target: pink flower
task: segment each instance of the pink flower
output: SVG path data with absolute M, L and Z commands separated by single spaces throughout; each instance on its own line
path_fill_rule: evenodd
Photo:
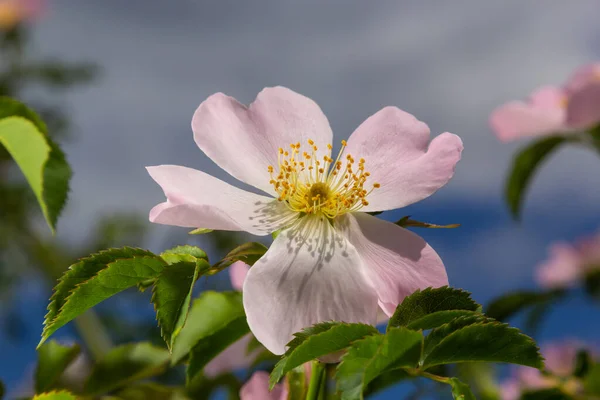
M 286 400 L 288 397 L 288 390 L 285 383 L 277 384 L 272 391 L 269 391 L 269 373 L 262 371 L 257 371 L 252 376 L 249 381 L 243 385 L 240 391 L 240 400 Z
M 10 29 L 22 21 L 31 19 L 39 15 L 43 8 L 44 2 L 43 0 L 0 0 L 0 29 Z
M 502 105 L 493 112 L 490 118 L 490 125 L 500 140 L 507 141 L 524 137 L 537 136 L 547 136 L 557 134 L 572 134 L 591 128 L 600 123 L 600 63 L 586 65 L 578 69 L 562 87 L 545 86 L 533 92 L 527 102 L 513 101 Z
M 580 342 L 573 341 L 557 344 L 550 344 L 542 347 L 542 353 L 545 359 L 546 370 L 552 375 L 547 376 L 537 369 L 526 367 L 517 367 L 514 371 L 514 375 L 509 379 L 502 383 L 501 388 L 501 394 L 502 400 L 518 400 L 522 392 L 529 390 L 537 390 L 555 387 L 560 384 L 565 390 L 574 393 L 582 389 L 580 382 L 574 379 L 569 380 L 574 371 L 577 353 L 580 349 L 584 348 Z
M 165 192 L 167 201 L 154 207 L 150 213 L 151 222 L 187 227 L 250 232 L 257 235 L 267 235 L 278 230 L 282 230 L 267 252 L 249 271 L 243 287 L 245 309 L 250 328 L 259 341 L 274 354 L 282 354 L 293 333 L 319 322 L 331 320 L 372 324 L 376 323 L 378 304 L 389 316 L 404 297 L 419 288 L 443 286 L 448 283 L 446 271 L 437 253 L 419 236 L 392 223 L 375 218 L 365 212 L 390 210 L 408 205 L 428 197 L 447 183 L 452 176 L 463 147 L 460 137 L 445 132 L 429 143 L 429 128 L 413 116 L 395 107 L 386 107 L 369 118 L 344 142 L 337 158 L 331 158 L 332 132 L 326 117 L 313 101 L 286 88 L 278 87 L 264 89 L 248 108 L 232 98 L 219 93 L 210 97 L 199 106 L 192 120 L 195 141 L 202 151 L 232 176 L 265 192 L 267 196 L 244 191 L 197 170 L 171 165 L 148 167 L 149 173 Z
M 590 271 L 600 269 L 600 233 L 594 237 L 582 240 L 574 244 L 562 243 L 555 243 L 550 248 L 550 258 L 539 266 L 536 272 L 536 280 L 540 286 L 548 288 L 557 288 L 570 287 L 575 285 L 583 279 Z

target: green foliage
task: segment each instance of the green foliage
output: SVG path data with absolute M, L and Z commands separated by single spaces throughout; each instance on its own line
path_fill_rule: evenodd
M 123 400 L 180 400 L 187 399 L 182 390 L 175 387 L 166 386 L 151 382 L 145 382 L 141 383 L 137 383 L 126 387 L 115 394 L 116 399 Z
M 522 394 L 520 400 L 574 400 L 572 397 L 566 394 L 557 388 L 552 388 L 548 389 L 544 389 L 532 391 L 527 391 Z
M 341 394 L 341 399 L 345 400 L 362 399 L 367 385 L 384 372 L 388 372 L 403 367 L 413 368 L 417 367 L 420 358 L 423 341 L 422 333 L 402 327 L 389 329 L 385 336 L 381 335 L 373 335 L 354 342 L 343 357 L 337 369 L 336 375 L 337 383 L 337 389 Z
M 167 350 L 156 347 L 148 343 L 140 342 L 116 347 L 106 354 L 104 358 L 100 360 L 95 364 L 94 368 L 85 385 L 85 393 L 92 395 L 96 395 L 109 392 L 135 381 L 161 374 L 167 367 L 169 358 L 169 354 Z
M 462 382 L 456 378 L 450 378 L 449 383 L 451 385 L 453 398 L 457 400 L 476 400 L 468 385 Z
M 288 372 L 302 364 L 320 357 L 329 356 L 335 357 L 334 353 L 338 352 L 348 347 L 351 343 L 355 341 L 371 335 L 379 335 L 378 331 L 373 326 L 357 323 L 351 324 L 335 322 L 326 322 L 313 326 L 295 334 L 295 338 L 288 344 L 288 349 L 281 359 L 276 365 L 270 376 L 270 383 L 271 389 Z
M 2 399 L 4 395 L 5 391 L 5 388 L 3 383 L 0 379 L 0 399 Z
M 411 219 L 410 216 L 406 216 L 395 222 L 396 225 L 403 227 L 415 227 L 424 228 L 445 229 L 449 229 L 456 228 L 460 227 L 460 224 L 439 225 L 425 222 L 421 222 L 416 220 Z
M 60 279 L 53 292 L 44 323 L 44 328 L 39 346 L 55 331 L 90 308 L 115 294 L 146 280 L 158 277 L 166 265 L 165 261 L 148 251 L 140 249 L 123 247 L 125 248 L 106 250 L 82 259 L 77 263 L 71 266 Z
M 77 398 L 72 394 L 67 391 L 53 391 L 51 392 L 38 394 L 34 396 L 32 400 L 77 400 Z
M 519 219 L 521 208 L 527 187 L 530 181 L 540 164 L 555 150 L 561 145 L 566 142 L 566 138 L 559 136 L 553 136 L 540 139 L 534 142 L 521 151 L 514 157 L 513 162 L 506 185 L 505 194 L 507 203 L 514 219 Z
M 207 233 L 213 232 L 213 230 L 211 229 L 201 228 L 197 228 L 187 233 L 194 235 L 206 234 Z
M 208 257 L 205 251 L 195 246 L 187 245 L 183 245 L 181 246 L 177 246 L 171 249 L 165 251 L 160 255 L 167 263 L 171 264 L 176 262 L 185 261 L 195 262 L 199 260 L 204 260 L 208 262 Z
M 251 266 L 267 252 L 268 248 L 262 244 L 257 242 L 249 242 L 239 246 L 230 252 L 220 261 L 213 265 L 212 269 L 214 274 L 215 273 L 228 267 L 236 261 L 242 261 Z
M 241 292 L 218 292 L 208 291 L 202 293 L 198 298 L 194 300 L 190 309 L 187 322 L 174 342 L 172 348 L 171 364 L 175 365 L 187 357 L 190 352 L 197 346 L 203 346 L 211 344 L 220 348 L 215 347 L 214 350 L 222 351 L 226 346 L 236 340 L 232 337 L 240 337 L 249 332 L 245 319 Z M 195 369 L 204 361 L 196 354 Z M 226 338 L 230 343 L 216 343 L 222 333 L 224 342 Z M 196 352 L 200 351 L 197 347 Z M 213 354 L 211 358 L 217 355 Z
M 418 290 L 409 296 L 408 295 L 396 309 L 388 324 L 388 329 L 392 327 L 405 326 L 412 329 L 430 329 L 446 323 L 460 316 L 475 315 L 480 308 L 478 304 L 472 300 L 469 293 L 465 291 L 444 286 L 440 288 L 428 288 L 421 291 Z
M 592 367 L 586 375 L 584 379 L 584 386 L 587 393 L 591 395 L 600 396 L 600 363 L 597 363 Z
M 504 321 L 522 310 L 526 308 L 547 304 L 550 302 L 563 296 L 564 292 L 560 290 L 554 290 L 546 292 L 524 291 L 516 291 L 501 296 L 491 301 L 487 307 L 486 311 L 486 315 L 492 318 L 499 320 Z
M 209 270 L 210 265 L 205 259 L 197 259 L 197 262 L 180 261 L 166 267 L 159 275 L 154 284 L 152 292 L 152 302 L 154 305 L 156 313 L 156 317 L 161 328 L 161 333 L 169 349 L 171 349 L 174 341 L 186 322 L 190 303 L 194 285 L 200 275 Z
M 54 388 L 54 385 L 61 376 L 65 370 L 74 360 L 80 354 L 80 347 L 76 344 L 69 346 L 62 345 L 55 341 L 49 341 L 38 349 L 38 361 L 35 373 L 35 393 L 41 393 L 46 392 Z
M 66 202 L 69 189 L 69 183 L 72 173 L 63 153 L 57 145 L 48 136 L 46 126 L 36 114 L 24 105 L 9 98 L 0 97 L 0 142 L 11 155 L 25 176 L 37 199 L 50 229 L 54 232 L 58 217 Z
M 304 366 L 300 366 L 293 369 L 286 374 L 287 383 L 288 391 L 288 400 L 306 400 L 307 385 L 306 387 L 307 375 L 306 377 Z
M 596 300 L 600 300 L 600 268 L 596 268 L 598 269 L 593 269 L 587 273 L 584 279 L 584 288 L 587 294 Z

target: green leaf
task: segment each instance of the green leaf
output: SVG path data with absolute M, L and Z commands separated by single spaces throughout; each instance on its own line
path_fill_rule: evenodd
M 473 394 L 470 389 L 469 385 L 465 384 L 456 378 L 450 378 L 449 383 L 451 385 L 453 398 L 457 400 L 477 400 Z
M 417 221 L 410 218 L 410 216 L 406 216 L 395 222 L 395 224 L 404 227 L 413 227 L 426 228 L 445 229 L 449 229 L 456 228 L 460 227 L 460 224 L 456 224 L 440 225 L 429 223 Z
M 392 386 L 396 385 L 402 381 L 413 378 L 413 376 L 401 369 L 387 371 L 381 374 L 376 378 L 368 384 L 367 388 L 363 392 L 364 397 L 368 397 L 374 394 L 382 391 Z M 416 399 L 416 397 L 411 397 L 412 399 Z
M 493 320 L 483 320 L 474 322 L 472 317 L 462 317 L 452 322 L 434 329 L 425 340 L 425 345 L 423 367 L 424 369 L 437 365 L 472 361 L 483 362 L 500 362 L 516 364 L 539 368 L 543 368 L 543 360 L 533 339 L 523 334 L 517 329 Z M 455 329 L 460 323 L 465 326 Z
M 38 394 L 34 396 L 32 400 L 77 400 L 77 398 L 72 394 L 67 391 L 53 391 L 51 392 Z
M 166 386 L 151 382 L 142 382 L 144 383 L 139 383 L 126 387 L 115 394 L 116 398 L 120 400 L 166 400 L 187 399 L 179 388 Z
M 166 369 L 169 358 L 169 354 L 167 350 L 154 346 L 149 343 L 142 342 L 123 345 L 114 348 L 96 363 L 85 385 L 85 393 L 92 395 L 96 395 L 109 392 L 135 381 L 161 374 Z
M 597 268 L 593 268 L 586 275 L 584 279 L 584 288 L 586 293 L 593 298 L 600 300 L 600 266 Z
M 573 376 L 580 378 L 582 378 L 586 376 L 590 370 L 594 362 L 589 352 L 583 349 L 577 351 L 575 362 L 575 366 L 573 370 Z
M 199 259 L 203 260 L 208 261 L 208 257 L 205 251 L 196 246 L 186 245 L 178 246 L 171 249 L 165 251 L 160 255 L 166 262 L 170 264 L 182 261 L 195 261 Z
M 505 193 L 506 195 L 506 200 L 512 214 L 513 218 L 518 219 L 519 218 L 525 192 L 530 181 L 542 161 L 567 140 L 560 136 L 553 136 L 540 139 L 534 142 L 521 151 L 514 157 L 513 162 L 506 185 Z
M 65 370 L 74 360 L 80 354 L 80 347 L 76 344 L 69 346 L 62 345 L 55 341 L 50 341 L 38 349 L 38 361 L 35 373 L 35 392 L 38 393 L 46 392 L 53 389 L 55 383 L 61 376 Z
M 591 368 L 587 374 L 584 379 L 584 383 L 585 391 L 589 394 L 597 396 L 600 396 L 600 363 L 597 363 Z
M 188 234 L 197 235 L 204 234 L 208 233 L 213 232 L 213 229 L 199 228 L 198 228 L 188 232 Z
M 497 320 L 504 321 L 520 311 L 524 309 L 538 305 L 547 303 L 563 296 L 565 291 L 557 290 L 545 292 L 523 291 L 517 291 L 503 295 L 495 299 L 487 306 L 486 315 Z
M 570 400 L 574 399 L 557 388 L 551 388 L 549 389 L 545 389 L 534 391 L 527 391 L 522 394 L 519 400 Z
M 105 250 L 82 259 L 67 270 L 60 279 L 54 290 L 44 322 L 44 328 L 38 348 L 58 329 L 88 309 L 117 293 L 149 279 L 158 277 L 166 265 L 161 258 L 146 250 L 124 247 L 125 248 Z
M 46 126 L 36 114 L 24 105 L 12 99 L 0 97 L 0 142 L 11 155 L 27 179 L 39 203 L 45 218 L 50 228 L 54 232 L 58 217 L 66 202 L 69 189 L 69 183 L 72 173 L 63 153 L 57 145 L 48 136 Z
M 198 259 L 195 263 L 183 261 L 167 266 L 157 278 L 152 291 L 152 298 L 151 300 L 155 307 L 157 320 L 161 329 L 161 333 L 169 349 L 172 349 L 173 343 L 175 339 L 185 324 L 187 319 L 189 307 L 194 286 L 199 276 L 209 270 L 210 265 L 205 259 Z
M 433 329 L 425 339 L 422 357 L 423 361 L 435 347 L 446 337 L 452 333 L 465 327 L 477 323 L 494 321 L 482 315 L 475 315 L 456 318 L 450 322 Z
M 469 293 L 465 291 L 444 286 L 439 288 L 429 288 L 422 290 L 418 290 L 404 299 L 396 309 L 388 324 L 388 329 L 391 327 L 406 326 L 412 329 L 430 329 L 439 326 L 452 320 L 460 316 L 473 314 L 479 310 L 480 306 L 472 300 Z
M 220 261 L 213 265 L 212 272 L 215 273 L 220 271 L 228 267 L 236 261 L 242 261 L 251 266 L 267 252 L 268 248 L 262 244 L 257 242 L 249 242 L 239 246 L 230 252 Z
M 378 335 L 379 333 L 375 327 L 369 325 L 357 323 L 350 324 L 337 322 L 325 322 L 303 330 L 293 335 L 296 337 L 288 344 L 288 349 L 281 359 L 276 365 L 270 376 L 270 383 L 271 389 L 289 371 L 298 366 L 306 362 L 322 357 L 327 356 L 345 349 L 355 341 L 371 335 Z
M 174 365 L 178 363 L 188 356 L 193 347 L 197 345 L 200 341 L 218 333 L 227 328 L 230 324 L 234 324 L 240 319 L 244 319 L 245 315 L 242 300 L 242 294 L 238 292 L 219 292 L 207 291 L 200 294 L 198 298 L 193 301 L 189 313 L 187 322 L 173 343 L 171 363 Z
M 341 394 L 341 400 L 363 399 L 363 393 L 369 384 L 382 374 L 403 367 L 416 368 L 420 358 L 423 342 L 423 336 L 421 332 L 410 330 L 404 327 L 394 327 L 389 329 L 385 336 L 380 335 L 370 336 L 354 342 L 343 357 L 336 371 L 337 389 Z M 401 376 L 405 372 L 399 372 Z

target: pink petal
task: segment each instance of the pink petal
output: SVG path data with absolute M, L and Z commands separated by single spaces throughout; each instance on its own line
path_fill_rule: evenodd
M 288 393 L 287 387 L 283 384 L 277 384 L 272 391 L 269 391 L 269 373 L 262 371 L 257 371 L 252 376 L 249 381 L 243 385 L 240 391 L 240 400 L 283 400 L 287 399 Z
M 360 258 L 355 248 L 336 232 L 328 222 L 316 217 L 304 217 L 301 225 L 282 231 L 267 252 L 249 271 L 243 289 L 243 301 L 249 325 L 256 338 L 270 351 L 276 354 L 283 354 L 287 343 L 293 338 L 292 334 L 319 322 L 331 320 L 349 322 L 375 323 L 377 310 L 377 295 L 364 274 Z
M 418 289 L 448 285 L 448 279 L 443 263 L 435 251 L 419 236 L 390 222 L 385 221 L 364 213 L 348 214 L 336 221 L 336 227 L 339 227 L 350 243 L 356 248 L 377 291 L 380 306 L 390 317 L 394 312 L 397 306 L 404 298 Z
M 591 63 L 582 66 L 575 70 L 573 74 L 569 78 L 564 86 L 564 89 L 567 95 L 570 96 L 577 92 L 590 83 L 596 81 L 600 80 L 600 63 Z
M 513 101 L 501 106 L 494 111 L 490 118 L 490 124 L 499 139 L 503 141 L 508 141 L 525 137 L 549 135 L 566 130 L 565 126 L 565 120 L 566 116 L 564 104 L 564 95 L 561 90 L 553 87 L 543 87 L 534 92 L 527 103 L 519 101 Z
M 247 352 L 248 345 L 252 339 L 252 334 L 247 334 L 230 346 L 207 364 L 204 369 L 204 374 L 208 377 L 214 377 L 224 373 L 236 371 L 242 369 L 248 368 L 256 358 L 261 349 L 254 351 L 249 354 Z
M 585 129 L 594 127 L 600 123 L 600 75 L 595 82 L 591 82 L 577 91 L 573 93 L 569 100 L 567 108 L 567 123 L 571 128 Z
M 241 261 L 237 261 L 229 267 L 229 271 L 230 279 L 232 286 L 235 290 L 242 291 L 243 285 L 248 272 L 250 268 L 250 266 Z
M 429 129 L 426 124 L 418 120 L 414 116 L 394 107 L 386 107 L 370 117 L 359 126 L 349 138 L 345 153 L 352 155 L 357 161 L 360 157 L 365 159 L 365 170 L 371 174 L 364 187 L 369 189 L 375 181 L 382 186 L 367 196 L 369 204 L 360 211 L 380 211 L 400 208 L 428 197 L 447 183 L 454 173 L 455 166 L 460 158 L 463 147 L 461 139 L 457 136 L 449 133 L 442 134 L 429 143 Z
M 289 150 L 291 145 L 299 142 L 304 146 L 310 137 L 320 149 L 325 149 L 332 140 L 332 132 L 327 119 L 317 104 L 310 99 L 283 87 L 265 88 L 248 108 L 233 98 L 220 93 L 213 95 L 201 104 L 194 115 L 192 123 L 195 141 L 202 151 L 223 169 L 238 179 L 269 193 L 274 193 L 268 171 L 268 166 L 278 167 L 278 148 Z
M 553 343 L 542 346 L 542 354 L 545 359 L 545 367 L 555 375 L 562 377 L 569 377 L 575 368 L 577 354 L 580 349 L 585 348 L 582 344 L 575 341 L 566 341 L 561 343 Z
M 239 189 L 200 171 L 185 167 L 170 165 L 146 167 L 150 175 L 162 188 L 167 197 L 167 201 L 156 206 L 150 211 L 150 221 L 162 224 L 189 227 L 237 231 L 245 231 L 258 235 L 265 235 L 278 229 L 283 224 L 287 223 L 295 217 L 287 210 L 283 204 L 271 198 L 255 194 Z
M 510 379 L 502 383 L 499 388 L 500 392 L 500 396 L 502 400 L 519 400 L 521 395 L 521 389 L 518 381 L 514 379 Z
M 550 249 L 550 258 L 540 265 L 537 269 L 535 274 L 537 283 L 541 286 L 547 288 L 558 288 L 571 286 L 577 283 L 583 274 L 583 270 L 581 257 L 573 247 L 567 244 L 561 243 L 556 243 Z

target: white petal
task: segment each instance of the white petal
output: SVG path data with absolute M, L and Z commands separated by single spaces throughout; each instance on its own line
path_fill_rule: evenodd
M 287 343 L 293 338 L 292 334 L 316 323 L 331 320 L 375 324 L 377 312 L 377 297 L 375 291 L 365 276 L 360 258 L 355 248 L 336 232 L 328 222 L 317 217 L 304 217 L 302 223 L 293 228 L 282 231 L 268 251 L 249 271 L 243 289 L 244 306 L 250 328 L 259 341 L 274 354 L 283 354 Z

